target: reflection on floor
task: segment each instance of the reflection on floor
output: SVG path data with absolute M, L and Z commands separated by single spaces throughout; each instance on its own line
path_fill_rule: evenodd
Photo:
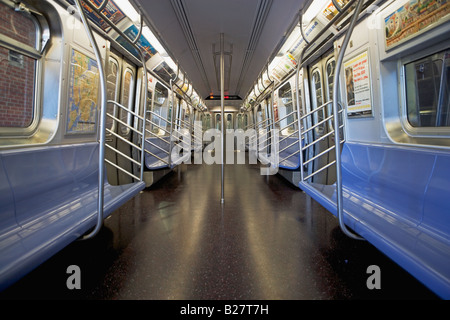
M 273 300 L 312 299 L 435 299 L 434 295 L 368 243 L 348 239 L 340 231 L 336 219 L 302 191 L 279 176 L 261 176 L 259 165 L 225 165 L 225 204 L 220 204 L 221 186 L 221 170 L 219 165 L 182 165 L 155 185 L 147 189 L 114 213 L 105 223 L 103 230 L 95 239 L 73 244 L 11 288 L 0 294 L 0 298 L 109 299 L 177 299 L 181 300 L 224 299 L 269 299 Z M 82 286 L 80 290 L 68 290 L 66 284 L 68 276 L 66 270 L 69 265 L 79 265 L 81 272 Z M 377 264 L 381 270 L 382 290 L 367 289 L 367 267 Z

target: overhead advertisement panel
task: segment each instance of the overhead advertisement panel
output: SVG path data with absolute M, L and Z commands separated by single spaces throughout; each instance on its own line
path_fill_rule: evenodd
M 332 2 L 333 1 L 329 1 L 328 5 L 325 8 L 322 13 L 325 18 L 329 21 L 331 21 L 338 13 L 338 11 Z M 337 0 L 338 5 L 342 8 L 346 6 L 350 0 Z
M 115 25 L 125 18 L 125 15 L 112 0 L 109 0 L 106 6 L 102 9 L 101 13 L 103 14 Z M 110 25 L 97 15 L 88 5 L 81 1 L 81 4 L 86 12 L 86 14 L 89 18 L 92 21 L 105 32 L 109 32 L 111 29 Z M 103 2 L 103 0 L 88 0 L 98 9 Z M 70 4 L 74 5 L 74 0 L 69 0 Z
M 152 57 L 156 52 L 154 48 L 146 38 L 142 34 L 136 44 L 143 49 L 144 57 L 146 61 Z M 121 36 L 115 38 L 117 42 L 136 57 L 136 58 L 140 59 L 139 53 L 135 50 L 133 46 Z M 131 25 L 131 26 L 123 32 L 131 41 L 135 39 L 139 33 L 139 29 L 135 25 Z
M 404 42 L 450 19 L 450 2 L 444 0 L 440 1 L 434 0 L 410 0 L 402 2 L 404 3 L 394 11 L 384 17 L 385 33 L 385 42 L 386 50 L 388 50 L 399 45 Z

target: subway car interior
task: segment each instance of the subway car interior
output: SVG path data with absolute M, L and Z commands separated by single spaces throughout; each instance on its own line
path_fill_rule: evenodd
M 260 300 L 247 309 L 216 308 L 216 314 L 269 314 L 265 300 L 450 299 L 450 0 L 0 0 L 0 299 L 171 300 Z M 179 313 L 212 315 L 213 310 L 188 307 Z

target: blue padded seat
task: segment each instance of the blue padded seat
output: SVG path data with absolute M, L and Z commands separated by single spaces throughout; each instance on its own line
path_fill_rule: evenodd
M 422 148 L 363 144 L 346 142 L 342 151 L 342 176 L 344 203 L 344 208 L 349 226 L 398 263 L 440 296 L 446 298 L 450 298 L 450 200 L 450 153 Z
M 285 138 L 281 135 L 279 138 L 279 144 L 278 149 L 279 153 L 278 164 L 279 168 L 291 170 L 298 170 L 300 163 L 300 156 L 298 152 L 299 149 L 298 139 L 295 137 L 289 137 Z M 272 160 L 269 153 L 259 152 L 258 155 L 259 158 L 262 163 L 265 164 L 271 163 Z M 296 154 L 293 153 L 297 152 Z
M 146 139 L 145 149 L 153 154 L 153 155 L 145 153 L 145 164 L 147 169 L 154 170 L 165 168 L 169 168 L 169 157 L 168 153 L 170 150 L 170 136 L 159 137 L 150 137 Z M 165 161 L 162 161 L 156 157 L 163 159 Z M 156 155 L 157 157 L 153 156 Z
M 187 153 L 182 147 L 182 142 L 177 150 L 175 147 L 172 151 L 171 162 L 169 166 L 169 155 L 168 153 L 170 149 L 170 136 L 165 136 L 163 137 L 151 137 L 147 138 L 145 146 L 146 150 L 153 154 L 145 153 L 145 165 L 147 169 L 152 170 L 156 170 L 166 168 L 173 167 L 189 160 L 191 156 L 191 148 L 187 148 Z M 174 154 L 178 150 L 178 154 Z M 159 160 L 161 159 L 165 161 Z
M 96 224 L 98 191 L 98 143 L 89 143 L 76 145 L 50 146 L 0 152 L 0 290 L 4 289 L 85 233 Z M 112 186 L 105 181 L 104 186 L 104 218 L 145 188 L 145 182 L 116 186 Z
M 300 164 L 299 145 L 297 137 L 292 137 L 284 138 L 280 136 L 279 150 L 280 150 L 279 158 L 280 164 L 279 162 L 279 167 L 285 169 L 294 170 L 298 169 Z M 293 153 L 298 152 L 295 154 Z M 282 150 L 285 149 L 287 150 Z

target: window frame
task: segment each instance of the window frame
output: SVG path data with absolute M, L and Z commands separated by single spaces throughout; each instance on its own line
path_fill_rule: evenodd
M 135 107 L 135 88 L 137 79 L 136 78 L 136 73 L 129 65 L 125 65 L 121 77 L 122 77 L 121 84 L 121 101 L 123 106 L 127 108 L 128 111 L 134 112 L 137 111 L 132 108 Z M 129 126 L 120 125 L 121 129 L 121 133 L 126 135 L 130 133 L 130 127 L 132 127 L 133 117 L 131 113 L 127 111 L 126 120 L 126 124 Z M 129 89 L 129 96 L 127 97 L 128 101 L 127 100 L 127 105 L 124 105 L 124 98 L 126 88 L 124 84 L 126 83 L 125 79 L 128 74 L 131 76 L 130 81 L 128 91 Z M 121 109 L 119 115 L 121 121 L 125 122 L 122 116 L 125 111 Z
M 433 138 L 446 139 L 450 138 L 450 126 L 444 127 L 417 127 L 412 125 L 409 121 L 408 117 L 407 92 L 406 65 L 415 61 L 417 61 L 436 54 L 450 50 L 450 45 L 445 45 L 443 46 L 434 46 L 409 55 L 398 60 L 398 66 L 400 78 L 399 80 L 400 108 L 399 112 L 401 125 L 407 134 L 412 137 L 422 138 Z
M 112 63 L 112 64 L 116 65 L 117 68 L 116 73 L 116 79 L 114 91 L 114 101 L 119 101 L 120 94 L 121 74 L 121 67 L 119 62 L 115 56 L 111 55 L 108 58 L 108 64 Z M 105 126 L 109 129 L 114 132 L 116 131 L 117 125 L 117 121 L 107 117 L 107 119 L 109 118 L 110 119 L 111 123 L 111 127 Z M 114 104 L 113 108 L 113 113 L 112 115 L 117 118 L 117 116 L 119 112 L 119 107 L 118 106 Z M 107 132 L 107 135 L 111 135 L 111 134 Z M 107 125 L 109 121 L 109 120 L 107 120 Z M 106 75 L 109 76 L 109 74 Z
M 27 138 L 31 136 L 37 131 L 42 115 L 42 86 L 41 82 L 43 73 L 43 65 L 44 51 L 50 37 L 50 29 L 43 15 L 38 15 L 33 12 L 39 12 L 34 9 L 29 11 L 25 10 L 16 11 L 13 3 L 8 1 L 0 0 L 1 3 L 11 8 L 15 13 L 24 15 L 32 21 L 36 29 L 36 39 L 34 48 L 26 44 L 2 34 L 0 34 L 0 45 L 4 48 L 18 53 L 22 55 L 35 60 L 34 69 L 33 103 L 32 112 L 32 119 L 29 125 L 25 127 L 0 127 L 0 138 L 9 138 L 13 137 L 20 138 Z

